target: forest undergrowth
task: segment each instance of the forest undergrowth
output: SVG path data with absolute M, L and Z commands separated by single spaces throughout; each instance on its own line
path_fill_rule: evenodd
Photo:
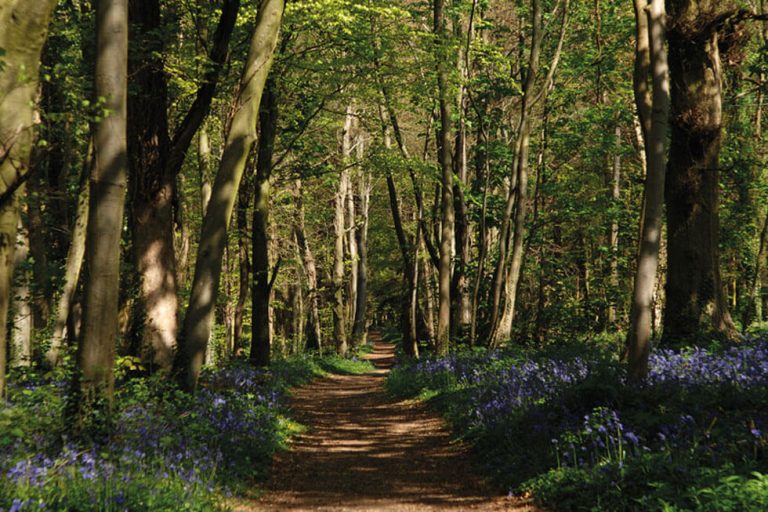
M 370 363 L 355 358 L 345 359 L 334 355 L 322 358 L 305 355 L 275 361 L 268 370 L 255 368 L 240 360 L 206 373 L 195 396 L 183 392 L 159 375 L 144 377 L 135 375 L 140 368 L 129 358 L 122 361 L 111 425 L 93 425 L 80 439 L 72 439 L 65 415 L 69 377 L 65 369 L 46 374 L 31 372 L 14 374 L 6 406 L 0 409 L 0 509 L 15 512 L 28 510 L 169 511 L 199 511 L 226 510 L 227 496 L 254 494 L 254 484 L 265 479 L 275 451 L 284 447 L 290 436 L 301 431 L 303 427 L 291 419 L 287 404 L 288 389 L 328 373 L 365 373 L 371 369 Z
M 538 504 L 557 511 L 650 510 L 677 511 L 768 511 L 768 333 L 763 332 L 736 346 L 722 347 L 715 344 L 681 351 L 657 350 L 652 353 L 649 378 L 642 384 L 629 384 L 617 351 L 595 342 L 552 343 L 542 348 L 510 347 L 502 350 L 468 349 L 443 357 L 427 357 L 417 361 L 402 359 L 387 379 L 388 392 L 399 397 L 421 397 L 445 414 L 456 435 L 472 445 L 484 470 L 511 493 L 530 494 Z

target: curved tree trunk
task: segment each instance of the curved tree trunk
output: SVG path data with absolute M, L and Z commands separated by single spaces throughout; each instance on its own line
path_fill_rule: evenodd
M 229 223 L 249 152 L 256 139 L 256 127 L 263 89 L 273 58 L 284 7 L 284 0 L 264 0 L 260 5 L 245 67 L 241 79 L 236 108 L 212 191 L 212 197 L 202 225 L 190 300 L 179 343 L 179 349 L 174 365 L 180 383 L 185 390 L 195 391 L 212 326 L 214 309 L 218 292 L 222 260 Z
M 635 9 L 639 29 L 647 27 L 650 61 L 645 78 L 640 77 L 636 84 L 635 98 L 642 103 L 636 105 L 641 117 L 649 112 L 643 103 L 645 96 L 637 89 L 637 83 L 643 83 L 652 78 L 652 106 L 650 124 L 641 123 L 649 128 L 645 142 L 647 169 L 642 217 L 641 234 L 630 314 L 630 322 L 627 344 L 629 378 L 640 381 L 647 375 L 652 327 L 653 297 L 659 258 L 663 210 L 663 199 L 666 167 L 668 119 L 670 102 L 670 87 L 665 40 L 665 23 L 664 0 L 653 0 L 648 13 L 640 0 L 637 0 Z M 645 50 L 639 43 L 636 49 L 636 59 L 643 60 Z
M 4 49 L 3 67 L 0 71 L 0 179 L 0 274 L 0 337 L 0 398 L 5 395 L 5 376 L 7 341 L 6 325 L 11 295 L 14 254 L 19 216 L 17 197 L 18 188 L 22 185 L 28 171 L 35 119 L 33 106 L 38 88 L 38 78 L 41 54 L 46 39 L 50 17 L 56 4 L 55 0 L 43 0 L 32 2 L 25 0 L 7 0 L 0 5 L 0 47 Z

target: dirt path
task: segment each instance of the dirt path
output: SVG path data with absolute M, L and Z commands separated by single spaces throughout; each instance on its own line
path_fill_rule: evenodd
M 375 338 L 373 354 L 368 355 L 378 369 L 366 375 L 334 375 L 295 390 L 291 404 L 299 421 L 310 428 L 296 439 L 291 450 L 277 455 L 267 493 L 258 501 L 238 510 L 325 511 L 426 511 L 434 510 L 531 511 L 535 509 L 515 499 L 497 496 L 475 476 L 466 448 L 452 443 L 442 421 L 422 404 L 411 401 L 394 403 L 383 390 L 383 381 L 394 360 L 393 346 Z

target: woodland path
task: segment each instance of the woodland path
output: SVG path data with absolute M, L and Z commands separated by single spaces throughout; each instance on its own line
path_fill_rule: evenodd
M 394 401 L 384 392 L 383 383 L 394 360 L 394 347 L 373 333 L 374 351 L 366 356 L 377 368 L 366 375 L 333 375 L 293 390 L 292 405 L 296 418 L 309 429 L 294 441 L 290 450 L 277 455 L 265 496 L 235 510 L 298 511 L 436 511 L 440 510 L 535 511 L 534 507 L 517 499 L 498 495 L 476 475 L 466 447 L 452 442 L 442 420 L 422 403 L 415 401 Z

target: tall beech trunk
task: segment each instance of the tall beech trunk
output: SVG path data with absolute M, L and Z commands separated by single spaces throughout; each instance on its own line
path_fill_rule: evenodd
M 294 233 L 302 262 L 307 276 L 308 296 L 307 341 L 306 345 L 308 349 L 317 351 L 322 354 L 322 332 L 321 328 L 317 272 L 314 256 L 308 244 L 305 233 L 305 219 L 303 205 L 303 194 L 302 183 L 299 178 L 295 183 L 293 195 L 295 210 Z
M 194 135 L 207 116 L 225 58 L 241 0 L 224 0 L 218 26 L 210 45 L 209 59 L 212 64 L 203 75 L 195 100 L 172 136 L 168 132 L 167 105 L 167 82 L 161 57 L 162 45 L 156 33 L 161 27 L 160 0 L 130 0 L 129 12 L 132 25 L 137 33 L 135 57 L 131 62 L 131 74 L 136 86 L 129 100 L 130 147 L 133 245 L 135 262 L 141 281 L 141 312 L 143 345 L 153 351 L 153 362 L 163 369 L 170 369 L 178 330 L 178 280 L 174 242 L 175 181 Z
M 667 137 L 670 102 L 670 82 L 665 39 L 666 30 L 664 0 L 653 0 L 647 13 L 643 0 L 636 0 L 635 9 L 638 31 L 643 27 L 648 30 L 647 38 L 648 44 L 647 50 L 641 45 L 639 37 L 636 46 L 636 59 L 645 60 L 644 52 L 648 51 L 649 65 L 644 68 L 646 76 L 637 75 L 635 96 L 642 126 L 649 128 L 645 142 L 645 148 L 647 167 L 642 218 L 640 247 L 638 255 L 630 313 L 630 323 L 627 341 L 627 348 L 629 377 L 634 380 L 642 380 L 647 374 L 652 328 L 653 300 L 661 241 L 664 191 L 667 151 Z M 643 90 L 638 90 L 638 84 L 645 84 L 652 79 L 652 101 L 650 110 L 646 108 Z M 642 116 L 651 114 L 650 124 Z
M 226 241 L 227 232 L 237 193 L 251 147 L 255 143 L 259 107 L 263 90 L 273 58 L 284 7 L 284 0 L 263 0 L 258 12 L 249 50 L 241 80 L 235 111 L 217 174 L 213 186 L 210 204 L 203 220 L 189 305 L 185 319 L 174 366 L 181 386 L 188 391 L 195 391 L 211 330 L 221 271 L 221 263 Z
M 722 135 L 722 106 L 721 89 L 723 76 L 718 46 L 720 24 L 714 22 L 719 1 L 715 0 L 667 0 L 668 16 L 669 67 L 671 76 L 671 142 L 665 189 L 668 247 L 668 265 L 662 342 L 669 345 L 690 343 L 703 333 L 710 333 L 726 339 L 735 339 L 738 334 L 729 312 L 721 279 L 719 263 L 719 159 Z
M 169 369 L 172 363 L 178 328 L 178 310 L 176 261 L 174 247 L 174 214 L 175 174 L 171 173 L 167 165 L 170 146 L 167 111 L 168 89 L 162 57 L 164 45 L 157 32 L 162 28 L 160 0 L 129 0 L 129 17 L 132 29 L 130 69 L 132 85 L 128 101 L 128 118 L 131 209 L 131 223 L 135 264 L 140 278 L 140 315 L 143 325 L 140 344 L 143 352 L 149 352 L 148 362 L 162 369 Z
M 370 195 L 372 187 L 371 177 L 362 171 L 359 180 L 359 206 L 360 220 L 354 228 L 358 253 L 358 258 L 355 264 L 357 268 L 357 284 L 355 313 L 352 334 L 352 342 L 354 346 L 359 346 L 365 343 L 367 338 L 367 319 L 368 251 L 368 238 Z M 363 150 L 361 145 L 359 149 L 360 157 Z M 358 144 L 363 143 L 358 140 Z
M 110 405 L 113 397 L 114 383 L 113 366 L 118 323 L 120 248 L 128 170 L 127 139 L 126 131 L 127 107 L 128 11 L 127 0 L 102 0 L 97 4 L 96 19 L 97 43 L 95 92 L 97 97 L 105 99 L 104 107 L 111 113 L 98 124 L 94 139 L 94 164 L 90 180 L 90 200 L 86 241 L 83 320 L 77 355 L 79 401 L 75 402 L 79 418 L 91 414 L 90 408 L 105 399 Z
M 345 228 L 347 235 L 347 255 L 349 271 L 349 278 L 347 282 L 347 317 L 351 333 L 354 327 L 355 311 L 357 303 L 358 269 L 358 251 L 356 233 L 357 218 L 355 204 L 355 187 L 354 183 L 358 170 L 356 165 L 349 172 L 346 185 L 345 206 L 346 215 Z M 352 131 L 349 135 L 346 159 L 350 165 L 355 148 L 360 147 L 358 119 L 355 115 L 352 120 Z M 350 342 L 354 342 L 350 335 Z
M 41 0 L 33 2 L 26 0 L 7 0 L 0 5 L 0 48 L 4 49 L 3 66 L 0 74 L 0 326 L 0 378 L 0 397 L 5 396 L 7 339 L 7 322 L 12 287 L 14 255 L 19 214 L 17 193 L 27 175 L 34 136 L 35 115 L 33 106 L 38 89 L 38 77 L 42 50 L 46 39 L 50 17 L 56 4 L 55 0 Z
M 438 158 L 441 169 L 441 211 L 438 280 L 438 314 L 435 347 L 437 355 L 445 355 L 449 352 L 451 297 L 451 265 L 453 245 L 455 216 L 453 200 L 453 169 L 451 143 L 452 137 L 452 127 L 447 64 L 449 51 L 449 38 L 443 0 L 434 0 L 433 11 L 433 31 L 436 37 L 436 58 L 440 125 L 438 141 Z
M 334 198 L 334 219 L 333 223 L 334 241 L 332 283 L 333 303 L 332 301 L 333 329 L 337 352 L 341 355 L 346 355 L 348 349 L 347 330 L 347 315 L 348 309 L 345 302 L 345 291 L 344 252 L 346 227 L 345 202 L 347 191 L 349 187 L 349 171 L 347 167 L 349 160 L 351 148 L 351 135 L 353 120 L 352 106 L 348 105 L 346 111 L 341 137 L 341 152 L 343 168 L 340 173 L 338 186 Z
M 260 137 L 259 141 L 254 188 L 254 207 L 252 221 L 253 281 L 252 294 L 252 334 L 250 360 L 256 366 L 269 366 L 272 341 L 270 325 L 270 299 L 271 293 L 269 259 L 269 238 L 268 234 L 269 224 L 270 179 L 279 112 L 274 82 L 268 78 L 265 89 L 259 116 Z

